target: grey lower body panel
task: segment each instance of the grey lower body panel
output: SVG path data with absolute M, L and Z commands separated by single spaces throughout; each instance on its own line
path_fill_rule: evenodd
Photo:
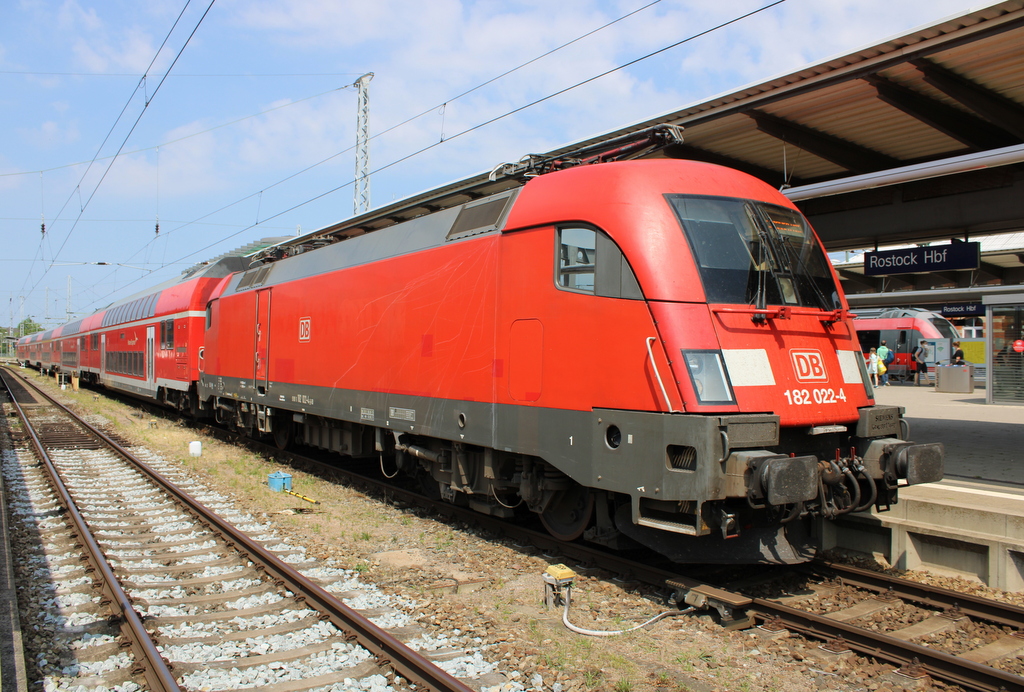
M 599 409 L 583 411 L 444 399 L 413 395 L 307 386 L 276 382 L 266 383 L 263 396 L 251 380 L 201 375 L 198 391 L 201 400 L 212 396 L 422 436 L 541 458 L 584 486 L 633 496 L 635 506 L 641 497 L 653 500 L 698 501 L 726 498 L 724 459 L 731 447 L 768 447 L 779 443 L 778 417 L 767 415 L 711 416 Z M 686 459 L 680 462 L 671 455 L 677 449 Z

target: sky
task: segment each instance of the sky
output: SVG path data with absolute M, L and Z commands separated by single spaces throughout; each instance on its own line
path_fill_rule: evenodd
M 0 13 L 0 326 L 13 326 L 25 318 L 53 327 L 172 278 L 194 264 L 263 238 L 309 232 L 353 216 L 357 95 L 355 81 L 369 72 L 370 207 L 379 206 L 521 158 L 646 119 L 849 52 L 994 2 L 954 0 L 742 0 L 300 0 L 4 0 Z M 696 37 L 647 59 L 640 59 L 690 37 Z M 629 67 L 593 78 L 635 60 Z

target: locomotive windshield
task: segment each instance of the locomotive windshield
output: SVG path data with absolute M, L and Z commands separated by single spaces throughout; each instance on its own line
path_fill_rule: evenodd
M 841 308 L 836 286 L 826 258 L 803 216 L 788 208 L 749 200 L 715 197 L 666 195 L 676 213 L 695 257 L 708 302 L 757 305 L 789 305 L 831 310 Z

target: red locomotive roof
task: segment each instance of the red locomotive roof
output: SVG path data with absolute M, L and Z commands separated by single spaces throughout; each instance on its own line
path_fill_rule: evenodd
M 629 161 L 577 167 L 536 177 L 524 187 L 512 209 L 505 226 L 505 232 L 554 223 L 580 222 L 595 225 L 610 234 L 628 258 L 647 299 L 677 301 L 682 298 L 702 303 L 701 283 L 678 221 L 664 196 L 673 193 L 752 199 L 795 209 L 794 204 L 772 187 L 749 175 L 717 165 L 687 160 L 663 159 L 659 160 Z

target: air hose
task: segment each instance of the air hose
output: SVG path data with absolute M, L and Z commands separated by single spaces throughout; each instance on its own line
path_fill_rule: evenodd
M 627 629 L 611 631 L 591 630 L 576 626 L 569 621 L 569 612 L 571 597 L 571 584 L 562 585 L 562 597 L 564 604 L 562 620 L 564 625 L 570 630 L 576 633 L 589 636 L 612 636 L 619 635 L 640 629 L 667 617 L 682 615 L 692 612 L 695 608 L 691 607 L 684 610 L 672 610 L 663 612 L 657 615 L 643 623 Z

